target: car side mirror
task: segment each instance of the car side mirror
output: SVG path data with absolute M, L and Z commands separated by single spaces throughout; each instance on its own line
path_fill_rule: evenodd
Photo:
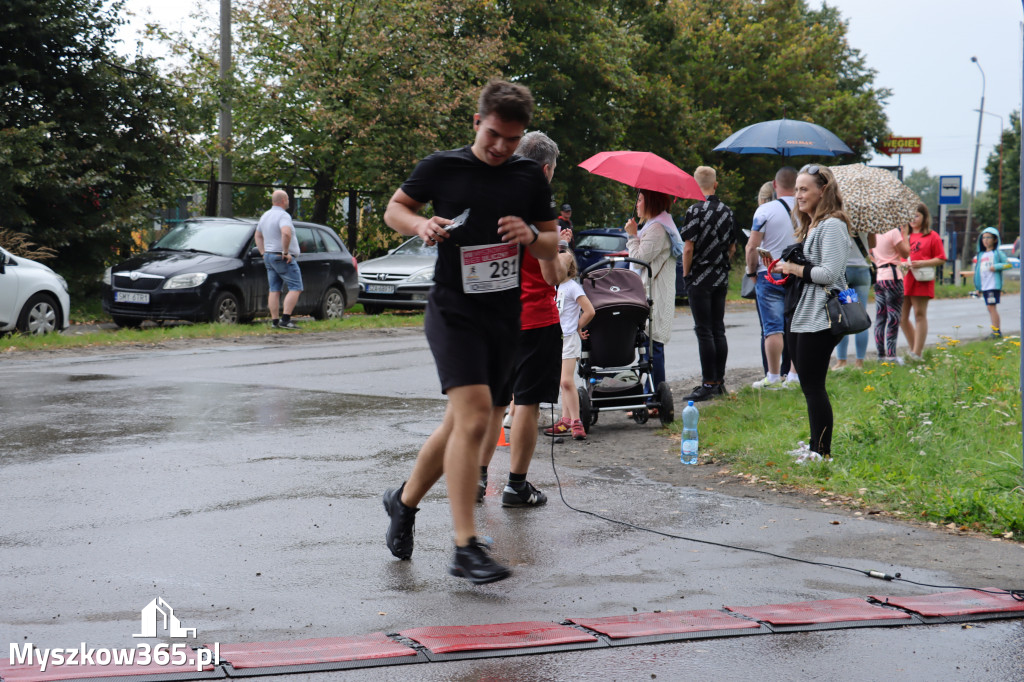
M 248 254 L 249 258 L 257 259 L 262 257 L 258 247 L 254 246 L 250 248 L 250 249 Z
M 5 274 L 5 267 L 9 262 L 9 256 L 5 253 L 0 254 L 0 274 Z

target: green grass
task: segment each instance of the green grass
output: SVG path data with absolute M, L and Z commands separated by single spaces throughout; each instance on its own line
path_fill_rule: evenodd
M 1024 494 L 1021 453 L 1020 337 L 964 344 L 944 336 L 942 345 L 925 351 L 926 363 L 904 366 L 870 363 L 865 370 L 830 373 L 827 384 L 835 416 L 832 462 L 800 466 L 786 453 L 809 438 L 805 400 L 800 390 L 760 391 L 747 387 L 722 400 L 701 404 L 701 447 L 716 460 L 728 463 L 735 473 L 752 475 L 763 481 L 848 497 L 856 505 L 943 525 L 951 524 L 1006 537 L 1024 538 Z M 670 428 L 678 432 L 682 425 L 678 419 Z
M 109 346 L 130 344 L 151 345 L 175 339 L 225 339 L 273 335 L 321 332 L 341 332 L 352 330 L 423 326 L 423 313 L 391 312 L 372 316 L 363 314 L 361 306 L 357 305 L 347 312 L 345 319 L 316 321 L 311 319 L 299 318 L 302 332 L 272 330 L 267 319 L 259 319 L 251 324 L 187 324 L 164 327 L 146 327 L 142 329 L 119 329 L 115 331 L 101 331 L 77 334 L 54 334 L 35 336 L 15 334 L 0 338 L 0 353 L 23 351 Z

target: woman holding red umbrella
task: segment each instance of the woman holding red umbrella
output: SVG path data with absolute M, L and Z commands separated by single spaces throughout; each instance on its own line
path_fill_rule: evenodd
M 638 194 L 636 212 L 642 222 L 642 227 L 631 217 L 624 228 L 627 233 L 627 249 L 630 257 L 649 263 L 653 277 L 650 283 L 651 297 L 654 303 L 651 312 L 652 368 L 651 377 L 654 391 L 666 379 L 664 346 L 670 339 L 675 310 L 674 306 L 676 278 L 675 258 L 673 254 L 673 242 L 679 242 L 679 253 L 682 246 L 678 231 L 668 210 L 673 200 L 670 195 L 651 190 L 641 189 Z M 642 277 L 646 280 L 647 270 L 641 270 Z

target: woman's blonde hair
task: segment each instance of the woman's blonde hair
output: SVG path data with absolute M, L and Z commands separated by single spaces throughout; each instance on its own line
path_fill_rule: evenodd
M 574 255 L 571 251 L 564 252 L 564 254 L 568 256 L 567 271 L 567 278 L 572 279 L 576 278 L 578 271 L 578 265 Z
M 795 235 L 798 240 L 803 241 L 812 227 L 828 217 L 836 218 L 844 222 L 849 230 L 851 229 L 850 221 L 844 209 L 842 197 L 833 173 L 826 167 L 815 164 L 809 164 L 800 170 L 799 175 L 808 175 L 813 178 L 822 193 L 821 197 L 814 210 L 813 216 L 807 214 L 799 209 L 798 204 L 794 206 L 794 215 L 796 219 L 796 230 Z
M 757 199 L 758 205 L 762 205 L 772 200 L 774 193 L 774 186 L 772 181 L 768 181 L 763 184 L 759 190 Z

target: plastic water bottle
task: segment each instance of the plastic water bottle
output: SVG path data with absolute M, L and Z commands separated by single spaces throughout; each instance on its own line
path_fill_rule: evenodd
M 680 461 L 684 464 L 696 465 L 698 461 L 698 449 L 699 445 L 698 436 L 698 431 L 699 411 L 691 399 L 682 413 L 683 429 L 682 433 L 681 456 Z

